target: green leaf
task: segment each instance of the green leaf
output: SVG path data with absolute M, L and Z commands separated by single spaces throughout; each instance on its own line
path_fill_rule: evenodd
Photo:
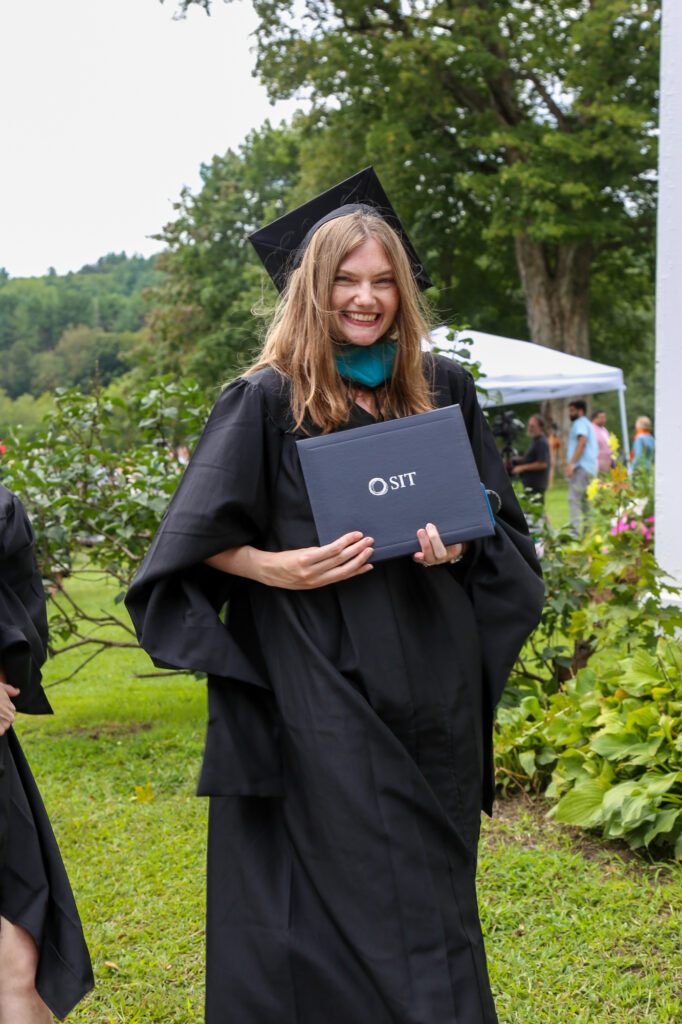
M 657 659 L 645 651 L 640 650 L 634 655 L 629 664 L 627 664 L 621 680 L 621 687 L 634 696 L 643 696 L 650 692 L 653 687 L 658 686 L 665 681 Z
M 605 792 L 603 784 L 598 779 L 578 784 L 558 802 L 554 816 L 557 821 L 567 824 L 578 825 L 584 828 L 594 827 L 603 821 L 602 804 Z
M 542 747 L 535 755 L 537 764 L 541 766 L 545 766 L 554 762 L 557 760 L 557 752 L 551 747 Z
M 679 820 L 682 820 L 682 811 L 678 808 L 671 808 L 658 813 L 650 826 L 646 831 L 644 837 L 644 843 L 648 846 L 658 836 L 672 831 Z
M 591 749 L 601 756 L 610 759 L 621 759 L 638 756 L 645 758 L 645 763 L 649 763 L 654 757 L 663 741 L 663 735 L 655 736 L 645 743 L 639 742 L 637 737 L 633 737 L 631 733 L 610 733 L 604 731 L 592 737 L 590 744 Z
M 624 830 L 633 830 L 642 823 L 655 816 L 657 804 L 645 790 L 638 790 L 630 797 L 623 800 L 619 809 L 621 822 Z
M 659 796 L 666 793 L 677 783 L 682 782 L 682 770 L 662 775 L 652 774 L 645 776 L 644 783 L 649 794 Z
M 524 697 L 520 704 L 520 711 L 524 718 L 542 719 L 543 715 L 543 710 L 537 697 L 533 696 Z
M 584 668 L 579 670 L 576 676 L 574 686 L 576 694 L 582 696 L 589 694 L 595 689 L 596 683 L 596 674 L 592 669 Z

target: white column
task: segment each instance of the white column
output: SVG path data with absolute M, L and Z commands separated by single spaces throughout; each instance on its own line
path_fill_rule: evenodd
M 656 556 L 663 569 L 675 580 L 675 585 L 682 588 L 682 62 L 682 3 L 678 0 L 663 0 L 661 76 L 660 135 L 656 315 L 656 389 L 655 428 L 656 450 Z

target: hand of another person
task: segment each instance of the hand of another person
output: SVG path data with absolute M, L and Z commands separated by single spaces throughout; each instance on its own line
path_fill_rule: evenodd
M 0 667 L 0 736 L 4 734 L 14 722 L 16 709 L 10 698 L 16 696 L 20 693 L 19 689 L 7 683 L 4 671 Z
M 370 571 L 373 567 L 368 561 L 373 551 L 373 539 L 353 531 L 326 545 L 275 552 L 266 551 L 247 545 L 227 550 L 205 560 L 208 564 L 223 571 L 255 580 L 269 586 L 293 590 L 314 589 L 344 580 Z
M 575 467 L 571 464 L 568 464 L 566 468 L 566 474 L 567 478 L 571 478 L 574 472 Z
M 431 523 L 427 523 L 425 528 L 417 531 L 417 536 L 422 550 L 413 555 L 413 560 L 417 563 L 427 567 L 435 565 L 446 564 L 454 560 L 458 561 L 465 552 L 467 547 L 466 543 L 458 543 L 446 546 L 441 539 L 437 527 Z

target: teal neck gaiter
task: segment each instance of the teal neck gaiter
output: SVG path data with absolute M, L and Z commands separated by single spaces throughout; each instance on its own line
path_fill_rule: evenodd
M 351 344 L 345 345 L 335 356 L 336 365 L 341 376 L 371 388 L 378 386 L 391 376 L 395 360 L 397 346 L 396 342 L 378 341 L 370 346 L 356 346 Z

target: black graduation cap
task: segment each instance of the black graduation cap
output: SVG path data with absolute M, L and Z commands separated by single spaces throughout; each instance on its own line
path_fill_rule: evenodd
M 289 274 L 300 262 L 311 237 L 320 226 L 330 220 L 361 210 L 381 217 L 396 231 L 402 242 L 409 259 L 414 277 L 421 290 L 431 287 L 432 283 L 371 165 L 249 236 L 251 242 L 278 290 L 284 290 Z

